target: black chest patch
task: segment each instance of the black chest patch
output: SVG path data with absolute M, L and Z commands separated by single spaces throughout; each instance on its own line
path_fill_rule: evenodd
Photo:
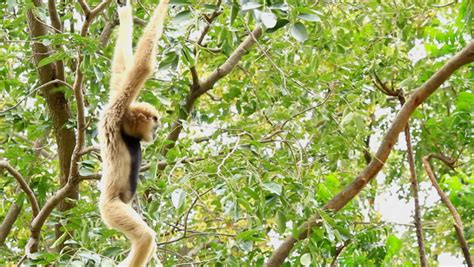
M 129 178 L 130 187 L 132 196 L 135 194 L 137 186 L 139 175 L 139 171 L 141 164 L 141 152 L 140 139 L 130 136 L 126 134 L 122 131 L 121 135 L 126 145 L 130 155 L 131 161 L 130 171 Z

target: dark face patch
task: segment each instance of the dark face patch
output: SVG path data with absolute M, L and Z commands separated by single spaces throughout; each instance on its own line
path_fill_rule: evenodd
M 129 152 L 131 159 L 130 173 L 129 176 L 130 188 L 132 196 L 135 194 L 137 186 L 139 175 L 139 171 L 141 163 L 141 152 L 140 139 L 138 138 L 127 135 L 124 131 L 120 132 Z

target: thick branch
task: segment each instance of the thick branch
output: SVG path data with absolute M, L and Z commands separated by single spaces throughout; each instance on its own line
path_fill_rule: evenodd
M 17 219 L 21 212 L 22 206 L 15 204 L 17 203 L 12 203 L 4 219 L 0 225 L 0 246 L 3 246 L 5 241 L 13 226 L 13 225 Z
M 102 32 L 99 39 L 100 41 L 101 47 L 105 48 L 108 42 L 111 38 L 110 37 L 112 33 L 114 28 L 119 24 L 118 20 L 114 19 L 112 19 L 106 23 Z
M 411 135 L 410 130 L 408 122 L 404 130 L 407 149 L 407 159 L 409 164 L 410 178 L 411 189 L 414 200 L 414 212 L 415 210 L 414 219 L 416 228 L 416 232 L 419 254 L 420 262 L 420 266 L 425 267 L 427 266 L 422 224 L 418 193 L 418 182 L 416 172 L 412 145 L 411 144 Z M 374 73 L 375 79 L 374 84 L 380 91 L 389 96 L 397 97 L 402 107 L 406 101 L 402 90 L 395 90 L 394 87 L 390 88 Z
M 464 65 L 474 61 L 474 42 L 471 42 L 467 47 L 453 57 L 439 70 L 428 80 L 420 87 L 416 89 L 406 103 L 400 110 L 386 134 L 376 154 L 367 167 L 357 176 L 355 180 L 329 201 L 324 207 L 324 209 L 336 212 L 342 208 L 360 192 L 365 186 L 382 168 L 396 142 L 400 132 L 405 128 L 410 116 L 417 107 L 424 101 L 450 77 L 452 73 Z M 265 266 L 280 266 L 288 256 L 295 243 L 299 240 L 306 238 L 311 231 L 318 223 L 319 215 L 315 215 L 300 227 L 300 234 L 296 239 L 292 236 L 285 239 L 283 243 L 275 250 Z
M 436 190 L 442 201 L 446 205 L 452 216 L 454 221 L 454 227 L 465 259 L 468 266 L 470 267 L 474 266 L 470 254 L 469 247 L 465 238 L 464 233 L 464 229 L 463 224 L 461 218 L 459 214 L 447 195 L 444 192 L 439 185 L 429 162 L 431 158 L 436 158 L 438 159 L 442 158 L 447 159 L 446 157 L 442 157 L 433 155 L 423 157 L 423 164 L 428 176 Z M 452 162 L 449 159 L 448 162 Z
M 72 192 L 77 188 L 77 184 L 74 182 L 69 182 L 63 187 L 54 193 L 55 194 L 47 200 L 45 204 L 39 212 L 39 213 L 33 220 L 31 224 L 30 230 L 31 232 L 31 236 L 26 247 L 26 251 L 27 255 L 31 254 L 37 250 L 40 234 L 41 229 L 45 222 L 48 217 L 54 208 Z
M 65 185 L 55 193 L 52 197 L 48 199 L 43 207 L 39 212 L 38 216 L 35 217 L 31 224 L 31 236 L 26 247 L 26 251 L 28 255 L 37 251 L 41 228 L 52 211 L 59 203 L 71 194 L 77 194 L 78 183 L 80 182 L 78 168 L 78 164 L 85 142 L 85 131 L 86 127 L 84 111 L 84 102 L 82 90 L 83 74 L 80 68 L 82 60 L 82 56 L 79 51 L 78 56 L 76 74 L 73 89 L 77 104 L 77 136 L 67 145 L 74 148 L 69 157 L 70 161 L 67 178 Z M 82 26 L 80 34 L 84 37 L 87 35 L 90 25 L 96 16 L 109 4 L 110 0 L 104 0 L 92 10 L 90 9 L 85 1 L 80 1 L 81 8 L 82 8 L 86 18 Z
M 254 29 L 236 49 L 225 62 L 209 75 L 201 84 L 201 90 L 197 93 L 198 97 L 207 91 L 212 89 L 215 83 L 220 79 L 230 73 L 240 60 L 241 58 L 256 41 L 262 34 L 262 27 L 258 27 Z
M 52 27 L 54 28 L 54 33 L 59 34 L 63 32 L 61 21 L 58 12 L 57 12 L 55 0 L 48 0 L 48 8 Z M 65 81 L 64 66 L 63 60 L 59 60 L 54 63 L 56 64 L 57 78 L 60 80 Z M 60 48 L 59 44 L 58 46 L 57 44 L 56 48 Z
M 21 174 L 8 163 L 8 162 L 4 161 L 0 161 L 0 169 L 6 169 L 15 179 L 19 185 L 20 187 L 25 193 L 31 205 L 33 217 L 37 216 L 39 212 L 39 206 L 36 197 L 26 181 Z
M 262 28 L 258 27 L 254 29 L 234 51 L 226 61 L 213 72 L 202 82 L 197 90 L 191 90 L 179 112 L 178 117 L 174 123 L 172 124 L 171 131 L 167 137 L 167 144 L 164 145 L 161 151 L 161 155 L 166 155 L 169 150 L 173 147 L 182 129 L 182 121 L 187 119 L 188 116 L 191 111 L 194 104 L 198 97 L 212 89 L 216 82 L 231 72 L 232 70 L 247 51 L 256 41 L 262 34 Z

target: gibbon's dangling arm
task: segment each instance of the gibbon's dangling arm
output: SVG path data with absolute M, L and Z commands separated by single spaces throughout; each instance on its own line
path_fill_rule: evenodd
M 126 110 L 137 97 L 145 82 L 150 76 L 155 66 L 157 45 L 158 40 L 163 32 L 163 26 L 167 11 L 169 0 L 162 0 L 155 10 L 138 43 L 135 53 L 134 61 L 129 69 L 127 68 L 120 83 L 110 101 L 110 107 L 114 112 L 118 125 Z
M 122 7 L 119 2 L 118 8 L 119 26 L 118 33 L 112 63 L 110 88 L 112 95 L 119 88 L 123 79 L 125 72 L 130 69 L 133 64 L 132 36 L 133 32 L 133 20 L 132 9 L 131 5 L 127 3 Z

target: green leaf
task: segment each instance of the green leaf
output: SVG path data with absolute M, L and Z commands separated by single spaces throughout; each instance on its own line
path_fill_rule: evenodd
M 300 259 L 300 263 L 304 266 L 310 266 L 312 262 L 310 253 L 306 253 L 302 255 Z
M 293 37 L 300 42 L 303 42 L 307 40 L 308 39 L 308 35 L 307 31 L 305 27 L 302 23 L 298 22 L 291 27 L 291 31 L 290 31 Z
M 188 10 L 178 13 L 172 20 L 172 24 L 177 25 L 183 24 L 188 22 L 188 21 L 192 20 L 193 16 L 192 12 Z
M 184 63 L 189 67 L 193 67 L 195 64 L 195 60 L 194 55 L 190 49 L 185 45 L 183 45 L 183 49 L 182 50 L 183 54 L 183 58 L 182 58 Z
M 300 14 L 299 13 L 298 18 L 300 18 L 307 21 L 316 22 L 321 22 L 321 20 L 319 16 L 315 14 Z
M 183 6 L 187 6 L 192 5 L 192 2 L 187 0 L 171 0 L 170 3 L 170 5 Z
M 280 234 L 285 232 L 286 226 L 286 218 L 285 214 L 281 211 L 277 211 L 276 215 L 276 219 L 277 227 L 278 231 Z
M 67 54 L 64 52 L 58 52 L 52 55 L 42 59 L 38 64 L 38 68 L 39 68 L 52 63 L 53 62 L 66 58 Z
M 179 59 L 178 55 L 174 52 L 170 52 L 169 54 L 168 52 L 160 62 L 159 67 L 161 69 L 174 68 L 178 65 Z
M 30 258 L 34 264 L 39 264 L 46 265 L 55 261 L 59 256 L 60 255 L 56 253 L 42 252 L 31 253 Z
M 119 255 L 123 250 L 123 248 L 118 246 L 112 246 L 114 247 L 109 247 L 105 249 L 102 253 L 102 255 L 109 257 L 111 257 Z
M 175 208 L 175 209 L 179 209 L 183 204 L 186 197 L 186 191 L 182 190 L 183 189 L 178 188 L 171 193 L 171 197 L 172 203 Z
M 254 9 L 258 8 L 262 6 L 260 3 L 254 2 L 248 2 L 244 4 L 243 4 L 241 8 L 242 11 L 245 11 Z
M 231 12 L 230 23 L 231 27 L 234 23 L 239 11 L 240 7 L 238 3 L 238 1 L 234 0 L 232 3 Z
M 469 110 L 474 111 L 474 93 L 466 92 L 460 92 L 456 100 L 456 106 L 458 109 L 465 110 Z
M 51 246 L 51 248 L 55 248 L 59 245 L 62 244 L 69 234 L 66 232 L 64 232 Z
M 402 242 L 399 238 L 394 235 L 390 235 L 387 239 L 385 244 L 387 251 L 387 257 L 392 257 L 392 256 L 397 254 L 400 250 L 402 246 Z
M 260 18 L 265 26 L 267 28 L 271 28 L 275 27 L 276 23 L 277 23 L 277 19 L 276 15 L 270 12 L 261 12 L 260 17 Z
M 257 241 L 260 241 L 265 240 L 264 235 L 261 230 L 254 229 L 250 229 L 250 230 L 243 231 L 236 235 L 236 240 Z
M 277 22 L 273 28 L 270 28 L 265 31 L 268 33 L 272 33 L 285 26 L 289 23 L 289 20 L 285 19 L 278 19 Z
M 323 219 L 323 224 L 327 234 L 329 240 L 333 242 L 334 240 L 335 242 L 335 235 L 333 230 L 331 226 L 324 220 Z
M 265 183 L 263 184 L 263 188 L 277 195 L 280 195 L 282 191 L 282 186 L 278 184 L 273 182 L 268 182 L 270 183 Z

